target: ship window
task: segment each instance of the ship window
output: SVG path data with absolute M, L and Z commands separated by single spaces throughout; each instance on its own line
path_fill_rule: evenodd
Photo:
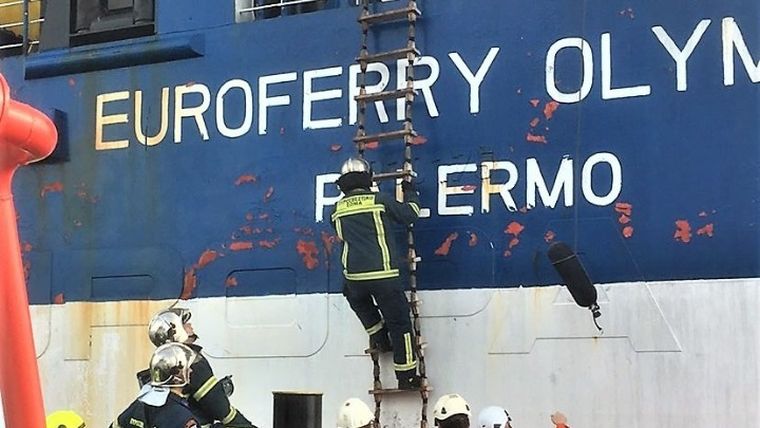
M 71 18 L 70 23 L 71 45 L 74 46 L 132 38 L 154 34 L 155 0 L 71 0 Z
M 268 19 L 283 16 L 314 12 L 328 8 L 332 8 L 337 6 L 338 0 L 236 0 L 236 22 L 247 22 L 255 20 Z
M 0 0 L 0 57 L 23 54 L 23 35 L 25 30 L 24 11 L 24 0 Z M 44 21 L 43 14 L 44 5 L 42 0 L 29 0 L 27 4 L 28 12 L 28 51 L 32 51 L 36 50 L 39 43 L 41 26 Z

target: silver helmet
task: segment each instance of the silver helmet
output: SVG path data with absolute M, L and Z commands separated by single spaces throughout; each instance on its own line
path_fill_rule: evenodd
M 189 384 L 190 374 L 190 367 L 195 360 L 196 354 L 192 349 L 185 345 L 180 343 L 168 343 L 157 348 L 154 353 L 151 359 L 150 364 L 151 385 L 165 387 L 181 387 Z
M 190 310 L 183 308 L 169 308 L 158 313 L 151 319 L 148 330 L 150 341 L 156 346 L 160 346 L 170 342 L 175 342 L 184 343 L 190 338 L 183 325 L 188 322 L 191 316 Z
M 350 158 L 345 161 L 341 167 L 341 176 L 351 172 L 370 172 L 370 167 L 366 160 L 359 158 Z

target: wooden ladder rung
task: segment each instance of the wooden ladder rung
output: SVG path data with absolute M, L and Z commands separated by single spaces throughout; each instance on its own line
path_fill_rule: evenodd
M 420 56 L 421 54 L 417 48 L 411 47 L 403 48 L 389 51 L 372 54 L 362 55 L 356 58 L 356 62 L 380 62 L 391 59 L 400 59 L 407 58 L 408 54 L 413 54 L 415 56 Z
M 361 95 L 356 96 L 355 100 L 359 102 L 367 102 L 380 101 L 384 100 L 405 98 L 407 96 L 415 93 L 414 89 L 410 88 L 402 88 L 402 89 L 372 93 Z
M 397 21 L 402 20 L 414 21 L 423 14 L 417 7 L 411 6 L 404 7 L 406 8 L 395 9 L 377 13 L 370 13 L 366 14 L 364 13 L 358 18 L 358 22 L 370 25 Z
M 379 181 L 395 179 L 410 177 L 417 177 L 417 173 L 414 171 L 397 171 L 393 172 L 379 173 L 373 175 L 373 181 Z
M 363 142 L 366 143 L 368 142 L 397 139 L 402 139 L 408 136 L 416 137 L 417 135 L 416 131 L 403 129 L 397 131 L 381 132 L 381 133 L 361 136 L 357 136 L 352 140 L 357 143 Z

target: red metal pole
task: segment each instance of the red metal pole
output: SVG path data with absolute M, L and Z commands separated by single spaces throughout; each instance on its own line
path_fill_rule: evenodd
M 10 99 L 9 86 L 0 74 L 0 333 L 0 390 L 2 394 L 3 411 L 6 427 L 45 427 L 45 416 L 33 337 L 17 227 L 16 216 L 11 187 L 13 175 L 18 167 L 48 156 L 53 150 L 57 141 L 57 132 L 54 125 L 45 115 L 29 106 Z

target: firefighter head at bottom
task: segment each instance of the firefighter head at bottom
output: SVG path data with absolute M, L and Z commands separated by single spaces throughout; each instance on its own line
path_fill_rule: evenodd
M 471 411 L 468 403 L 458 394 L 447 394 L 439 398 L 434 407 L 433 413 L 435 425 L 441 428 L 470 428 L 470 423 Z
M 343 403 L 339 412 L 337 420 L 337 428 L 375 428 L 375 415 L 363 401 L 357 398 L 350 398 Z

